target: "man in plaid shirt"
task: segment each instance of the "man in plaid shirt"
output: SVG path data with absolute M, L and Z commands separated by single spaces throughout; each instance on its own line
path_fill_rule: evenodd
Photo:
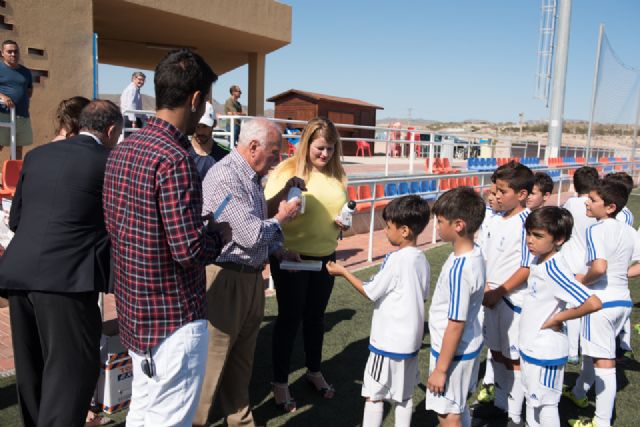
M 205 108 L 205 101 L 217 76 L 199 55 L 184 49 L 170 53 L 155 67 L 155 84 L 157 115 L 146 126 L 126 139 L 112 152 L 106 167 L 103 200 L 106 226 L 112 241 L 114 283 L 121 341 L 129 350 L 133 364 L 132 400 L 127 419 L 127 426 L 191 425 L 204 374 L 208 341 L 206 316 L 205 265 L 214 261 L 230 237 L 230 225 L 211 220 L 205 225 L 202 216 L 201 182 L 195 166 L 187 151 L 189 144 L 186 134 L 192 134 Z

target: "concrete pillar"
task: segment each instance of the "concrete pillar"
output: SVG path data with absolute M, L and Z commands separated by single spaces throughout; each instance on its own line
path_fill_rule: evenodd
M 265 96 L 264 92 L 265 72 L 265 53 L 249 53 L 249 57 L 248 96 L 248 114 L 251 116 L 264 116 L 264 104 Z

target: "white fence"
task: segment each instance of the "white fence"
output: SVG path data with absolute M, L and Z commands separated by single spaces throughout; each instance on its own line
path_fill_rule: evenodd
M 15 160 L 17 156 L 16 153 L 17 140 L 16 131 L 16 114 L 15 107 L 10 107 L 10 122 L 0 122 L 0 127 L 6 128 L 10 129 L 10 156 L 11 160 Z

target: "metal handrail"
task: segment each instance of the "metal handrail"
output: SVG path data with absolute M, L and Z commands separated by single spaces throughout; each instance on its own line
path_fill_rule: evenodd
M 10 108 L 10 122 L 0 122 L 0 127 L 9 128 L 10 130 L 10 156 L 11 160 L 16 160 L 17 155 L 16 150 L 17 145 L 16 126 L 16 111 L 15 106 Z M 1 103 L 7 105 L 3 102 L 0 102 Z

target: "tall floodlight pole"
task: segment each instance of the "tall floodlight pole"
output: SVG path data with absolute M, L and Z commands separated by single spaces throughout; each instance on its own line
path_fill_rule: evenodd
M 595 113 L 595 106 L 597 95 L 598 84 L 600 63 L 601 59 L 601 49 L 603 40 L 604 32 L 604 24 L 600 24 L 599 29 L 599 34 L 596 53 L 596 59 L 595 64 L 594 77 L 592 87 L 592 91 L 591 110 L 589 123 L 588 128 L 587 137 L 586 160 L 588 165 L 591 152 L 591 144 L 592 140 L 593 124 Z
M 554 157 L 558 157 L 558 154 L 562 138 L 564 104 L 566 85 L 566 77 L 568 57 L 569 40 L 571 13 L 571 0 L 560 0 L 560 4 L 557 31 L 557 45 L 554 63 L 551 99 L 550 118 L 548 130 L 548 139 L 547 148 L 545 151 L 545 158 Z

